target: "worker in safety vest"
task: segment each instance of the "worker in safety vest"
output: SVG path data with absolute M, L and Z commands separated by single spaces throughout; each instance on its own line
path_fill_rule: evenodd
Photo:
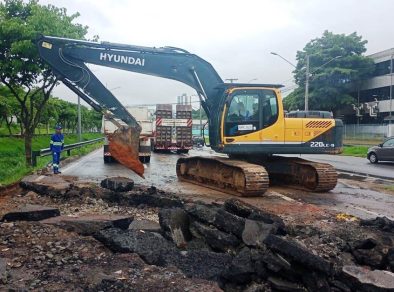
M 64 146 L 64 136 L 61 131 L 62 131 L 62 129 L 61 125 L 56 125 L 55 128 L 55 134 L 51 135 L 50 146 L 50 148 L 52 152 L 53 161 L 52 166 L 53 164 L 53 170 L 54 174 L 58 174 L 62 172 L 59 171 L 60 156 Z

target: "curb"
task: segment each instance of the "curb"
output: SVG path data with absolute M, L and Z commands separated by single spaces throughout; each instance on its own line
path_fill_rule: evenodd
M 388 180 L 394 183 L 394 178 L 390 177 L 377 175 L 360 172 L 355 171 L 351 171 L 343 169 L 335 168 L 338 172 L 350 175 L 355 175 L 362 176 L 368 178 L 373 178 L 377 179 Z

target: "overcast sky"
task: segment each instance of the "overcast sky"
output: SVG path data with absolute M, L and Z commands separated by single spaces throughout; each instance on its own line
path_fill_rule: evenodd
M 69 14 L 78 12 L 82 15 L 76 21 L 89 26 L 89 37 L 99 35 L 101 41 L 106 41 L 145 46 L 173 46 L 182 48 L 198 55 L 211 63 L 222 78 L 238 78 L 238 82 L 273 83 L 282 83 L 287 86 L 292 86 L 292 67 L 278 57 L 270 54 L 273 50 L 294 63 L 297 50 L 301 50 L 308 41 L 321 36 L 324 30 L 348 34 L 356 32 L 368 41 L 367 55 L 394 47 L 394 0 L 265 0 L 230 0 L 225 1 L 205 0 L 156 0 L 133 1 L 121 0 L 41 0 L 42 5 L 50 3 L 60 7 L 66 7 Z M 94 72 L 113 92 L 124 105 L 176 102 L 177 96 L 186 93 L 190 95 L 195 93 L 191 88 L 175 81 L 112 69 L 101 67 L 94 67 Z M 62 84 L 55 89 L 54 95 L 75 102 L 77 97 Z

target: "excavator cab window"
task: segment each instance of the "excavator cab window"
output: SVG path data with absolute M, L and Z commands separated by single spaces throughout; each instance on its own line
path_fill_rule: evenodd
M 225 122 L 225 136 L 237 136 L 260 130 L 271 125 L 276 121 L 278 114 L 277 101 L 275 93 L 270 90 L 251 90 L 238 90 L 233 93 L 228 104 L 228 109 Z

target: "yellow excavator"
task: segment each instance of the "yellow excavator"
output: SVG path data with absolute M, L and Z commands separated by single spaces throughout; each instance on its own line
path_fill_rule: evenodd
M 194 88 L 208 117 L 210 147 L 218 153 L 227 154 L 228 157 L 180 157 L 175 168 L 179 179 L 240 196 L 261 196 L 267 189 L 270 183 L 295 187 L 317 192 L 333 190 L 337 182 L 337 174 L 334 168 L 328 164 L 314 162 L 295 157 L 279 156 L 283 154 L 336 154 L 342 152 L 342 120 L 333 119 L 330 113 L 321 111 L 299 111 L 286 114 L 284 110 L 280 91 L 281 85 L 275 84 L 248 84 L 224 83 L 212 65 L 198 56 L 180 48 L 170 47 L 155 48 L 104 42 L 94 42 L 45 36 L 40 36 L 36 42 L 41 57 L 51 68 L 56 76 L 67 86 L 95 109 L 105 114 L 107 118 L 121 119 L 128 127 L 121 127 L 112 137 L 109 147 L 112 156 L 138 174 L 143 176 L 143 168 L 138 159 L 138 139 L 141 128 L 134 118 L 116 98 L 97 78 L 85 64 L 92 64 L 161 77 L 179 81 Z

